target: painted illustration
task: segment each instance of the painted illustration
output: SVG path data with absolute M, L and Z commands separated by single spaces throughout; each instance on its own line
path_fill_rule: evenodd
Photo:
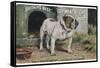
M 54 63 L 70 62 L 85 61 L 96 61 L 97 53 L 96 54 L 97 48 L 97 11 L 96 7 L 92 7 L 76 6 L 53 5 L 47 4 L 43 4 L 25 3 L 16 3 L 16 64 L 25 64 L 29 63 L 31 64 Z

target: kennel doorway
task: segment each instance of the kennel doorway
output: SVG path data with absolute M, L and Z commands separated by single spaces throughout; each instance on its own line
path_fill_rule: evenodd
M 34 37 L 39 37 L 39 34 L 40 28 L 43 22 L 47 17 L 46 14 L 41 11 L 35 11 L 31 12 L 28 18 L 28 33 L 34 35 L 36 36 Z

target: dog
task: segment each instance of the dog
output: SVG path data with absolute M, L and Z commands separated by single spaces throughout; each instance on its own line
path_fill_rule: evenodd
M 70 40 L 69 41 L 67 49 L 68 52 L 72 53 L 71 45 L 72 43 L 72 39 L 73 29 L 74 31 L 77 27 L 79 23 L 78 22 L 74 17 L 65 15 L 65 16 L 62 17 L 61 20 L 57 21 L 56 20 L 52 18 L 48 18 L 44 20 L 42 25 L 40 29 L 40 51 L 43 50 L 43 39 L 45 34 L 46 36 L 46 46 L 49 50 L 50 48 L 51 55 L 56 55 L 55 52 L 55 43 L 57 39 L 61 40 L 66 39 Z M 49 44 L 50 41 L 50 46 Z

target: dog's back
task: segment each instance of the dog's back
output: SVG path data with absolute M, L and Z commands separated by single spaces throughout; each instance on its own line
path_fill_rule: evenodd
M 53 30 L 57 23 L 57 21 L 55 21 L 55 20 L 51 18 L 47 18 L 46 21 L 45 19 L 40 29 L 40 31 L 47 32 L 49 34 L 51 34 Z

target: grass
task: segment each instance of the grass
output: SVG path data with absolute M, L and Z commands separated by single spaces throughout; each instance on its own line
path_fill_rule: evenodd
M 94 35 L 90 35 L 88 36 L 82 40 L 82 44 L 86 45 L 84 47 L 84 48 L 89 51 L 96 51 L 96 36 Z
M 96 33 L 96 26 L 90 25 L 88 27 L 88 34 L 91 35 L 95 35 Z
M 89 24 L 88 30 L 88 34 L 82 34 L 75 32 L 73 35 L 73 43 L 77 43 L 77 42 L 83 45 L 84 45 L 84 49 L 88 50 L 89 51 L 96 51 L 96 26 L 90 25 Z

